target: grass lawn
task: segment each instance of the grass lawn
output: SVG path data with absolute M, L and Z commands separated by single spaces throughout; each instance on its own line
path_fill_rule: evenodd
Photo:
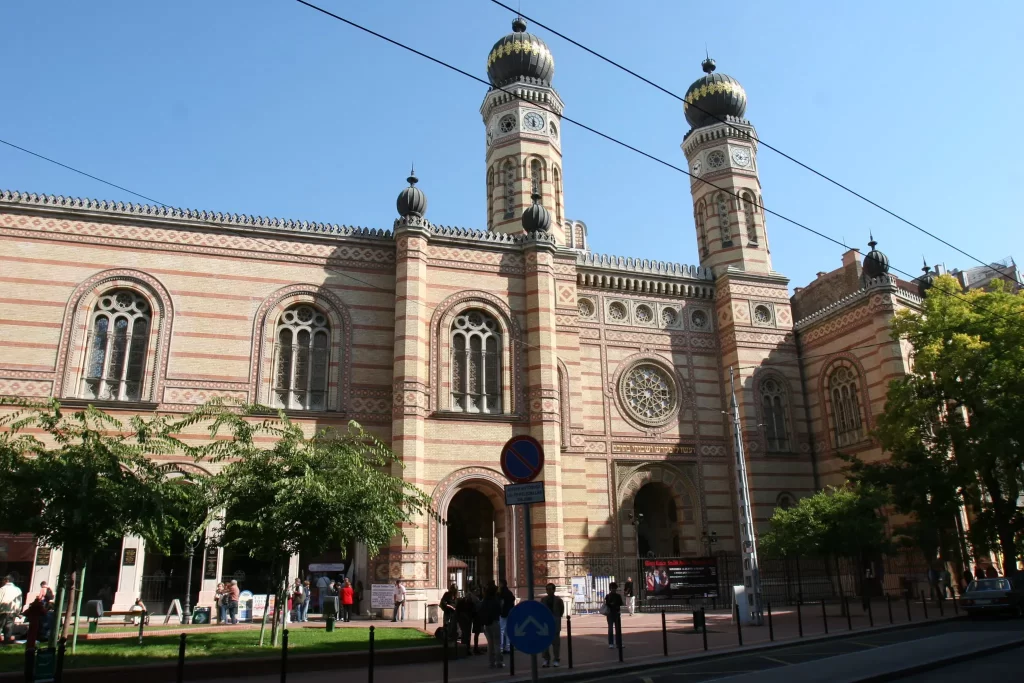
M 174 634 L 145 636 L 144 644 L 141 648 L 134 637 L 113 640 L 79 641 L 76 654 L 70 655 L 70 645 L 65 660 L 65 668 L 77 668 L 151 663 L 177 659 L 180 630 Z M 258 649 L 259 629 L 252 630 L 188 634 L 186 658 L 217 657 L 280 657 L 280 649 L 267 646 Z M 331 633 L 321 629 L 289 629 L 289 651 L 297 654 L 365 650 L 368 643 L 368 628 L 340 628 Z M 434 639 L 413 628 L 375 628 L 375 649 L 411 647 L 430 645 Z M 24 646 L 0 647 L 0 671 L 20 671 L 24 665 Z M 268 626 L 266 644 L 270 642 Z

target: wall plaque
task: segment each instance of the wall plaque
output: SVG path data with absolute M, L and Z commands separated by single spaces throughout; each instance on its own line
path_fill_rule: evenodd
M 214 580 L 218 579 L 218 563 L 219 549 L 215 546 L 208 546 L 205 551 L 204 572 L 204 580 Z
M 38 547 L 37 552 L 35 566 L 47 566 L 50 564 L 51 556 L 51 548 L 47 547 Z
M 123 560 L 122 562 L 123 566 L 133 566 L 136 564 L 137 554 L 137 548 L 125 548 L 123 554 Z
M 680 444 L 655 444 L 633 443 L 612 443 L 611 448 L 613 454 L 695 454 L 695 446 Z

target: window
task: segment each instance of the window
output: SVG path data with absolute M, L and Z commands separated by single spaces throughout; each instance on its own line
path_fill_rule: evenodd
M 776 506 L 778 509 L 787 510 L 794 507 L 795 503 L 792 494 L 783 492 L 777 497 Z
M 707 244 L 707 239 L 705 221 L 706 206 L 702 199 L 697 205 L 695 215 L 698 233 L 699 245 L 701 256 L 707 256 L 709 252 Z
M 731 246 L 732 240 L 728 216 L 729 210 L 724 194 L 718 193 L 715 197 L 715 201 L 717 209 L 722 245 L 725 246 Z
M 758 243 L 758 238 L 755 220 L 755 207 L 753 198 L 750 193 L 744 192 L 742 195 L 742 201 L 748 241 L 754 244 Z
M 531 194 L 542 195 L 542 169 L 541 162 L 535 158 L 531 163 Z
M 86 398 L 117 401 L 137 401 L 141 399 L 149 335 L 151 311 L 147 300 L 135 291 L 124 289 L 109 292 L 101 296 L 92 315 L 89 335 L 87 339 L 87 362 L 83 380 L 82 395 Z
M 784 386 L 780 381 L 770 376 L 762 382 L 760 388 L 763 417 L 763 424 L 768 452 L 784 452 L 789 450 L 787 422 L 786 417 L 786 398 Z
M 289 308 L 283 312 L 276 328 L 274 359 L 274 397 L 277 407 L 300 410 L 327 410 L 328 373 L 330 348 L 330 328 L 327 318 L 321 311 L 307 304 L 299 304 Z
M 502 411 L 501 366 L 501 340 L 500 327 L 494 318 L 481 310 L 469 310 L 456 317 L 451 329 L 451 410 L 469 413 L 497 414 Z
M 862 436 L 862 427 L 857 386 L 857 374 L 849 367 L 843 366 L 834 370 L 829 377 L 828 390 L 831 398 L 833 423 L 837 448 L 858 442 Z
M 502 172 L 504 187 L 504 218 L 513 218 L 515 214 L 515 170 L 511 161 L 506 161 L 503 167 Z
M 555 206 L 556 222 L 557 225 L 561 225 L 562 221 L 561 206 L 561 195 L 560 174 L 558 168 L 556 167 L 552 169 L 553 189 L 553 197 Z M 576 248 L 583 248 L 582 240 L 576 244 Z

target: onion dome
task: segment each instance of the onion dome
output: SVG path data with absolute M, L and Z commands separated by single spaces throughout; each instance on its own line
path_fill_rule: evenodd
M 740 83 L 730 76 L 715 72 L 715 61 L 707 57 L 702 63 L 705 75 L 690 85 L 684 96 L 684 111 L 686 119 L 693 129 L 712 124 L 728 117 L 743 118 L 747 101 L 745 92 Z
M 933 271 L 929 266 L 925 260 L 922 268 L 923 274 L 917 278 L 921 294 L 924 295 L 928 289 L 932 287 L 938 274 L 937 270 Z
M 550 85 L 554 70 L 554 62 L 552 54 L 543 40 L 536 36 L 526 32 L 527 23 L 519 16 L 513 22 L 513 32 L 498 40 L 487 57 L 487 71 L 492 86 L 499 87 L 523 77 L 539 80 L 543 85 Z
M 427 199 L 425 193 L 415 186 L 418 181 L 413 169 L 407 179 L 409 186 L 401 191 L 397 199 L 397 208 L 398 212 L 401 217 L 423 217 L 427 209 Z
M 865 256 L 863 263 L 863 271 L 866 276 L 870 278 L 876 278 L 886 274 L 889 270 L 889 259 L 885 254 L 876 249 L 877 244 L 872 235 L 868 244 L 871 249 Z
M 533 204 L 524 211 L 522 217 L 522 226 L 527 233 L 541 232 L 546 233 L 550 227 L 551 221 L 550 215 L 546 208 L 540 203 L 541 196 L 535 192 L 531 197 Z

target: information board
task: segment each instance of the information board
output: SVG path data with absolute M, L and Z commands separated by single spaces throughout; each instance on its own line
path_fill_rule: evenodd
M 655 600 L 677 597 L 698 597 L 719 598 L 718 573 L 717 559 L 713 557 L 700 557 L 698 558 L 673 558 L 647 559 L 643 561 L 647 598 Z
M 371 609 L 388 609 L 394 607 L 394 586 L 391 584 L 371 584 Z

